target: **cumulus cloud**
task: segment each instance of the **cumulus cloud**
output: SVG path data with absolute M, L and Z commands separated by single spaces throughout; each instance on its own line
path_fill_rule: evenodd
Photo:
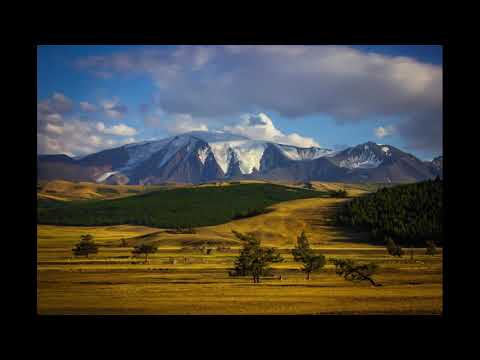
M 90 154 L 114 146 L 118 146 L 135 141 L 134 135 L 138 133 L 135 129 L 124 124 L 120 124 L 109 127 L 102 122 L 94 123 L 88 120 L 78 118 L 69 114 L 73 106 L 73 102 L 64 95 L 60 96 L 56 93 L 48 99 L 42 101 L 37 104 L 37 152 L 40 154 L 57 154 L 62 153 L 70 156 Z
M 394 126 L 390 125 L 388 126 L 380 126 L 374 129 L 374 133 L 376 137 L 380 139 L 385 137 L 393 135 L 395 130 Z
M 190 114 L 167 114 L 158 108 L 157 110 L 152 113 L 147 113 L 144 118 L 144 124 L 149 127 L 162 128 L 170 134 L 175 134 L 188 132 L 193 131 L 207 131 L 210 129 L 206 123 L 199 119 L 194 120 Z
M 104 123 L 99 121 L 96 125 L 96 129 L 100 132 L 102 133 L 115 135 L 122 136 L 132 136 L 136 134 L 137 130 L 124 124 L 114 125 L 110 127 L 106 127 Z
M 44 114 L 64 114 L 70 112 L 73 108 L 73 101 L 61 93 L 55 92 L 51 97 L 37 104 L 37 112 Z
M 340 122 L 365 121 L 374 117 L 395 117 L 398 121 L 397 133 L 402 136 L 414 147 L 431 148 L 441 145 L 442 67 L 426 64 L 407 57 L 394 57 L 364 52 L 345 46 L 181 46 L 174 49 L 160 48 L 78 59 L 77 66 L 95 72 L 149 74 L 159 88 L 162 109 L 170 114 L 182 113 L 197 117 L 231 116 L 260 109 L 273 110 L 288 118 L 319 114 L 329 115 Z M 424 137 L 433 125 L 435 129 Z
M 47 133 L 51 133 L 60 135 L 63 134 L 63 127 L 59 126 L 56 125 L 51 123 L 47 123 L 45 127 L 45 129 Z
M 296 133 L 285 134 L 275 127 L 272 120 L 265 113 L 260 113 L 256 115 L 248 114 L 243 116 L 242 120 L 239 124 L 232 126 L 225 126 L 224 131 L 246 136 L 252 139 L 261 140 L 265 140 L 283 144 L 299 146 L 300 147 L 304 147 L 321 146 L 312 138 L 308 137 L 304 137 Z
M 91 124 L 84 121 L 70 119 L 64 122 L 63 126 L 54 128 L 52 132 L 52 125 L 47 125 L 47 131 L 37 133 L 37 152 L 40 154 L 58 154 L 63 153 L 71 156 L 78 155 L 84 155 L 92 153 L 115 146 L 119 146 L 136 141 L 133 137 L 117 139 L 119 138 L 106 137 Z
M 80 107 L 82 111 L 89 112 L 96 112 L 98 110 L 96 105 L 95 107 L 95 105 L 85 101 L 84 102 L 80 102 Z
M 128 109 L 125 105 L 121 105 L 119 99 L 116 97 L 112 98 L 114 99 L 108 100 L 104 100 L 100 102 L 100 105 L 107 116 L 113 119 L 120 119 L 124 117 L 128 110 Z
M 169 132 L 174 134 L 177 133 L 183 133 L 193 131 L 208 131 L 208 126 L 204 123 L 195 121 L 190 114 L 176 114 L 171 121 L 167 123 L 166 128 Z

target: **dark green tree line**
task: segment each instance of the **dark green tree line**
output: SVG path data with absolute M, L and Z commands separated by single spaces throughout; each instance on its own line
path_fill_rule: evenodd
M 336 215 L 336 222 L 341 225 L 345 225 L 370 232 L 372 242 L 379 243 L 384 243 L 386 237 L 393 237 L 400 245 L 410 245 L 421 247 L 425 246 L 426 241 L 434 241 L 438 244 L 443 243 L 443 182 L 439 179 L 417 183 L 402 185 L 381 189 L 374 193 L 365 195 L 347 202 L 340 207 Z

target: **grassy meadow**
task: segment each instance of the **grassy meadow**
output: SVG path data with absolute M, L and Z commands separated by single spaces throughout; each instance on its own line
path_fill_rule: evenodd
M 175 233 L 168 229 L 131 225 L 99 226 L 91 227 L 44 225 L 37 225 L 37 305 L 39 314 L 439 314 L 442 310 L 442 253 L 432 256 L 425 255 L 425 249 L 415 248 L 412 260 L 408 249 L 402 258 L 389 256 L 384 247 L 367 244 L 365 234 L 333 226 L 329 220 L 334 210 L 347 199 L 324 198 L 320 197 L 280 202 L 270 206 L 270 212 L 256 216 L 234 220 L 221 224 L 195 228 L 195 234 Z M 329 263 L 320 273 L 314 273 L 311 280 L 305 280 L 299 264 L 293 261 L 290 251 L 296 241 L 296 237 L 302 230 L 306 231 L 313 249 L 329 258 L 348 258 L 363 262 L 376 262 L 381 268 L 373 278 L 383 286 L 373 288 L 367 283 L 352 283 L 335 274 L 335 268 Z M 264 278 L 256 285 L 247 277 L 229 277 L 228 272 L 242 244 L 232 235 L 232 230 L 255 233 L 264 245 L 277 247 L 286 261 L 272 265 L 274 271 L 273 276 Z M 99 254 L 87 258 L 73 258 L 71 250 L 82 234 L 91 233 L 99 247 Z M 158 253 L 149 256 L 148 263 L 131 255 L 132 247 L 141 243 L 151 243 L 158 246 Z M 349 195 L 359 195 L 370 190 L 353 186 L 347 189 Z M 196 248 L 203 243 L 214 250 L 209 256 Z M 330 184 L 314 186 L 336 186 Z

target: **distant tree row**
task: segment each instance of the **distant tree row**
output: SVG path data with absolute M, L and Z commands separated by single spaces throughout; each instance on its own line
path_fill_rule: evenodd
M 98 245 L 94 241 L 94 237 L 90 234 L 84 234 L 86 235 L 81 235 L 80 240 L 75 246 L 72 250 L 74 256 L 84 256 L 87 258 L 91 255 L 98 253 Z M 136 245 L 132 251 L 132 254 L 136 256 L 139 255 L 145 255 L 145 263 L 149 262 L 148 261 L 148 255 L 157 252 L 157 246 L 150 244 L 140 244 Z M 122 247 L 126 247 L 126 243 L 125 239 L 121 239 Z
M 371 241 L 375 243 L 385 243 L 390 238 L 394 238 L 396 242 L 403 245 L 424 246 L 427 241 L 433 241 L 438 244 L 442 244 L 443 240 L 443 182 L 439 178 L 423 182 L 380 189 L 377 192 L 360 197 L 347 202 L 339 209 L 336 215 L 337 224 L 350 226 L 356 228 L 369 231 L 371 235 Z
M 260 240 L 256 239 L 253 234 L 244 234 L 234 231 L 234 235 L 244 243 L 243 247 L 240 254 L 236 260 L 234 269 L 228 274 L 231 276 L 252 276 L 253 282 L 260 283 L 260 276 L 272 276 L 272 269 L 268 266 L 272 263 L 280 262 L 284 260 L 277 252 L 274 248 L 261 247 Z M 304 231 L 297 238 L 297 246 L 291 251 L 295 261 L 303 264 L 301 269 L 306 275 L 306 280 L 310 280 L 311 273 L 319 271 L 326 265 L 327 261 L 324 255 L 320 254 L 316 255 L 311 248 L 307 237 Z M 358 264 L 351 260 L 335 259 L 330 260 L 335 266 L 337 274 L 344 277 L 347 281 L 368 281 L 374 286 L 381 286 L 372 279 L 372 275 L 378 270 L 378 265 L 373 263 L 363 264 Z

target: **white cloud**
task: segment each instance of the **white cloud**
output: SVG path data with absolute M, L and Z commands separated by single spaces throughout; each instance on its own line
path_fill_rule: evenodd
M 121 105 L 119 99 L 116 97 L 112 98 L 114 99 L 108 100 L 104 100 L 100 102 L 100 105 L 107 116 L 113 119 L 119 119 L 123 118 L 125 114 L 126 114 L 128 109 L 125 105 Z
M 50 123 L 61 123 L 63 120 L 62 115 L 61 115 L 57 113 L 52 113 L 54 114 L 49 114 L 45 116 L 46 120 Z
M 135 138 L 131 137 L 121 139 L 113 138 L 108 134 L 100 132 L 90 123 L 74 119 L 70 119 L 64 123 L 62 127 L 53 127 L 61 131 L 48 131 L 52 129 L 52 125 L 47 125 L 48 130 L 37 133 L 37 152 L 43 154 L 56 154 L 63 153 L 69 155 L 84 155 L 100 151 L 101 150 L 133 142 L 135 142 Z
M 63 127 L 59 126 L 49 123 L 48 123 L 45 128 L 47 132 L 56 134 L 60 134 L 59 135 L 63 133 Z
M 67 107 L 58 106 L 59 101 L 65 103 L 66 97 L 57 93 L 51 97 L 38 103 L 37 120 L 37 152 L 40 154 L 57 154 L 62 153 L 70 156 L 90 154 L 114 146 L 119 146 L 128 143 L 135 142 L 133 135 L 137 134 L 137 130 L 124 124 L 115 125 L 108 127 L 102 122 L 94 123 L 87 119 L 80 120 L 78 117 L 64 115 Z
M 51 97 L 37 104 L 37 112 L 44 114 L 64 114 L 69 112 L 73 109 L 73 104 L 72 100 L 67 97 L 63 94 L 56 92 L 55 91 Z
M 393 135 L 395 131 L 395 130 L 394 126 L 390 125 L 385 127 L 384 126 L 380 126 L 374 129 L 374 133 L 376 137 L 381 139 L 382 138 Z
M 194 121 L 194 120 L 190 114 L 174 114 L 172 121 L 168 122 L 166 129 L 171 133 L 183 133 L 193 131 L 208 131 L 208 126 L 203 123 Z
M 95 106 L 95 105 L 85 101 L 86 102 L 80 102 L 80 107 L 82 111 L 89 112 L 96 112 L 97 110 L 97 106 Z
M 110 127 L 106 127 L 103 122 L 99 122 L 96 124 L 96 128 L 99 132 L 107 134 L 122 136 L 132 136 L 136 134 L 137 133 L 136 129 L 135 129 L 124 124 L 122 124 L 114 125 Z
M 225 126 L 224 130 L 229 132 L 246 136 L 252 139 L 270 141 L 283 144 L 305 147 L 320 146 L 313 138 L 308 137 L 304 137 L 296 133 L 285 134 L 275 127 L 272 120 L 264 113 L 260 113 L 256 115 L 247 114 L 242 117 L 242 121 L 238 124 L 233 126 Z
M 184 133 L 194 131 L 209 131 L 208 125 L 200 120 L 199 121 L 195 121 L 190 114 L 177 114 L 167 115 L 160 110 L 153 114 L 149 114 L 145 116 L 144 121 L 145 125 L 151 127 L 156 127 L 165 129 L 168 133 L 173 134 Z

